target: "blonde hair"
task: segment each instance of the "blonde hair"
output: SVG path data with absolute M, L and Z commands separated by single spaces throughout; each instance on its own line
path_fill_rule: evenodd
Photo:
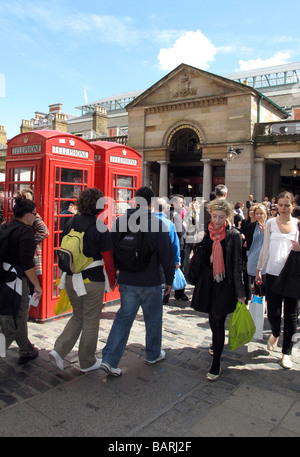
M 207 206 L 209 214 L 210 214 L 215 210 L 221 210 L 225 212 L 227 217 L 227 220 L 230 221 L 232 220 L 234 212 L 233 207 L 226 199 L 220 198 L 219 198 L 212 200 Z
M 26 189 L 19 190 L 18 189 L 14 197 L 20 197 L 24 199 L 34 200 L 34 195 L 32 190 L 28 188 L 24 188 Z
M 259 203 L 261 204 L 256 204 L 254 209 L 253 214 L 255 216 L 257 210 L 259 209 L 263 212 L 264 216 L 264 220 L 266 220 L 268 216 L 267 213 L 266 207 L 264 203 Z

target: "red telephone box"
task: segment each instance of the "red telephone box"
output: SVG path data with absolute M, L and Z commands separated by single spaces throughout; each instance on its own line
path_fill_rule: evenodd
M 94 147 L 95 153 L 95 186 L 102 190 L 106 198 L 107 204 L 106 209 L 104 214 L 106 223 L 110 230 L 113 223 L 119 215 L 124 214 L 127 208 L 131 208 L 136 190 L 141 187 L 142 177 L 142 167 L 141 163 L 142 159 L 142 155 L 132 148 L 115 142 L 105 141 L 92 141 L 90 144 Z M 104 301 L 107 302 L 119 298 L 119 292 L 117 287 L 115 291 L 105 294 Z
M 90 143 L 78 137 L 64 132 L 49 130 L 36 130 L 20 134 L 8 141 L 6 166 L 5 201 L 5 213 L 9 221 L 12 217 L 13 195 L 19 189 L 30 187 L 34 192 L 37 211 L 49 229 L 49 237 L 42 242 L 42 276 L 41 280 L 43 291 L 43 295 L 37 308 L 30 307 L 30 316 L 41 321 L 55 317 L 53 310 L 58 300 L 58 289 L 56 283 L 59 273 L 56 252 L 59 246 L 59 235 L 69 217 L 74 216 L 68 209 L 71 203 L 75 203 L 80 192 L 86 188 L 94 186 L 95 169 L 94 150 Z
M 142 171 L 141 163 L 142 155 L 132 148 L 115 142 L 105 141 L 90 141 L 95 150 L 95 186 L 102 190 L 105 196 L 108 197 L 112 205 L 108 205 L 107 216 L 107 221 L 109 228 L 118 216 L 124 213 L 129 206 L 130 208 L 136 190 L 141 187 Z

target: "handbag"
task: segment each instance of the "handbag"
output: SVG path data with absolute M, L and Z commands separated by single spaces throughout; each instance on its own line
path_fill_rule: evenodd
M 279 275 L 273 284 L 272 291 L 282 296 L 296 299 L 300 299 L 300 252 L 295 251 L 291 251 Z M 298 223 L 299 237 L 300 242 L 300 222 Z
M 249 311 L 244 302 L 238 302 L 236 308 L 231 317 L 229 321 L 229 340 L 228 344 L 231 351 L 236 349 L 246 344 L 251 341 L 255 333 L 256 329 L 252 318 Z
M 196 285 L 198 279 L 200 274 L 201 268 L 202 263 L 204 259 L 204 249 L 206 236 L 205 235 L 202 241 L 202 242 L 195 246 L 194 251 L 194 253 L 190 261 L 188 269 L 188 279 L 191 285 Z
M 266 297 L 253 295 L 253 297 L 249 305 L 249 311 L 253 320 L 256 329 L 255 333 L 253 337 L 255 339 L 263 339 L 264 316 L 265 308 L 265 298 Z
M 187 283 L 183 273 L 181 269 L 180 268 L 176 268 L 174 278 L 172 286 L 172 290 L 179 290 L 184 289 L 187 285 Z

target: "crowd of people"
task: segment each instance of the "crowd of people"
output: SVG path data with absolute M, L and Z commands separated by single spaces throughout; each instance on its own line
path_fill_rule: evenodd
M 72 315 L 48 356 L 59 370 L 64 370 L 64 359 L 80 337 L 78 356 L 81 372 L 87 372 L 101 368 L 111 375 L 120 376 L 122 371 L 118 366 L 124 352 L 136 314 L 142 308 L 145 324 L 145 363 L 153 364 L 164 359 L 166 355 L 162 347 L 163 304 L 169 301 L 176 269 L 181 269 L 187 280 L 190 261 L 196 247 L 200 254 L 200 267 L 190 306 L 196 310 L 207 314 L 212 334 L 212 343 L 209 349 L 212 359 L 211 367 L 206 376 L 209 381 L 216 381 L 221 374 L 221 360 L 225 339 L 225 323 L 227 315 L 235 311 L 237 301 L 250 303 L 254 294 L 265 297 L 268 317 L 272 332 L 266 346 L 271 352 L 277 345 L 281 330 L 282 307 L 284 312 L 282 355 L 281 365 L 287 369 L 292 368 L 291 354 L 297 326 L 299 297 L 293 298 L 275 292 L 273 287 L 291 251 L 300 252 L 299 227 L 300 212 L 294 196 L 286 190 L 270 202 L 267 197 L 259 203 L 250 194 L 246 203 L 239 201 L 234 206 L 227 201 L 227 186 L 219 185 L 206 203 L 196 198 L 186 207 L 183 195 L 174 195 L 171 199 L 157 198 L 149 187 L 142 187 L 136 191 L 136 205 L 116 220 L 110 232 L 103 221 L 97 203 L 104 195 L 99 189 L 91 188 L 83 191 L 76 202 L 77 214 L 69 219 L 62 231 L 61 238 L 66 237 L 72 229 L 83 233 L 83 254 L 92 261 L 82 272 L 63 274 L 60 287 L 65 288 L 73 308 Z M 36 357 L 38 352 L 29 341 L 27 331 L 29 289 L 40 298 L 42 291 L 38 277 L 41 273 L 41 243 L 50 233 L 36 210 L 32 192 L 27 190 L 16 193 L 13 211 L 14 219 L 5 226 L 17 226 L 10 238 L 10 249 L 5 253 L 4 264 L 16 269 L 22 285 L 17 315 L 0 314 L 0 332 L 5 335 L 7 348 L 14 339 L 19 347 L 19 363 L 26 363 Z M 120 292 L 120 307 L 113 322 L 101 359 L 95 357 L 104 292 L 115 288 L 117 284 Z M 174 291 L 174 299 L 188 302 L 184 287 Z M 128 261 L 134 245 L 135 261 Z M 132 230 L 132 220 L 140 227 L 138 231 Z M 139 239 L 135 232 L 141 233 Z

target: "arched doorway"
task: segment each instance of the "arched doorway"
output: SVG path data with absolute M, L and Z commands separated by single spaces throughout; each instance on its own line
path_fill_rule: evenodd
M 169 180 L 169 190 L 170 194 L 181 194 L 187 197 L 202 196 L 203 172 L 203 168 L 201 163 L 203 138 L 200 130 L 191 124 L 181 124 L 172 130 L 168 137 L 167 146 L 170 153 Z

